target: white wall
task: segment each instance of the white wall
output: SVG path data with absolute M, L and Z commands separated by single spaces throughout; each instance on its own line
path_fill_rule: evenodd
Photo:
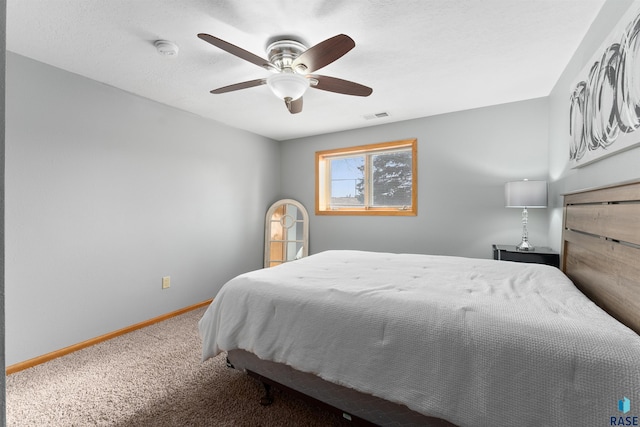
M 603 43 L 633 2 L 632 0 L 608 0 L 554 88 L 549 98 L 549 149 L 550 201 L 553 205 L 549 210 L 550 221 L 549 240 L 551 246 L 559 251 L 561 243 L 563 193 L 582 189 L 602 186 L 625 181 L 640 179 L 640 147 L 601 160 L 581 168 L 573 169 L 568 168 L 569 138 L 569 96 L 572 84 L 584 67 L 590 62 L 593 55 L 599 51 Z M 640 130 L 636 132 L 640 139 Z M 636 0 L 636 6 L 640 4 Z
M 548 172 L 548 106 L 545 98 L 377 126 L 373 127 L 282 142 L 282 196 L 296 199 L 303 203 L 310 213 L 310 249 L 313 254 L 328 249 L 350 249 L 456 255 L 485 258 L 492 257 L 491 244 L 518 244 L 521 234 L 521 210 L 504 208 L 504 183 L 511 180 L 528 179 L 545 179 Z M 314 158 L 315 151 L 403 139 L 418 138 L 418 217 L 315 216 L 315 198 Z M 544 210 L 531 209 L 530 214 L 530 239 L 535 245 L 547 244 L 548 219 Z
M 124 92 L 15 54 L 7 54 L 6 128 L 6 360 L 8 365 L 53 351 L 213 297 L 221 285 L 232 276 L 262 266 L 264 213 L 278 194 L 279 145 L 274 141 L 229 127 Z M 171 289 L 161 290 L 161 276 L 171 276 Z

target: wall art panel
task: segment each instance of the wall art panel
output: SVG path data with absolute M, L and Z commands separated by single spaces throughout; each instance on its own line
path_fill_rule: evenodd
M 572 168 L 581 167 L 605 157 L 640 145 L 640 66 L 640 1 L 636 1 L 580 73 L 570 92 L 569 127 L 570 138 L 569 151 L 569 161 Z

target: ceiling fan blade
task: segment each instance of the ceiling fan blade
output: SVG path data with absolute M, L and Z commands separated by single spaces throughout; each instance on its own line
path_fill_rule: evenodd
M 313 72 L 333 62 L 341 57 L 349 51 L 355 46 L 355 42 L 348 36 L 343 34 L 339 34 L 315 45 L 301 54 L 293 61 L 292 66 L 293 70 L 299 70 L 302 72 Z
M 301 97 L 295 100 L 291 100 L 290 98 L 285 98 L 285 103 L 287 107 L 287 108 L 291 114 L 296 114 L 301 112 L 302 111 L 303 103 L 303 98 Z
M 240 58 L 259 66 L 268 70 L 276 69 L 269 61 L 258 56 L 237 46 L 216 37 L 201 32 L 198 37 L 207 42 Z
M 220 94 L 233 91 L 249 88 L 262 85 L 266 83 L 266 79 L 257 79 L 255 80 L 247 81 L 226 86 L 216 89 L 210 91 L 210 93 L 215 94 Z
M 312 89 L 313 88 L 348 95 L 367 97 L 373 92 L 372 88 L 353 82 L 333 77 L 318 75 L 310 75 L 306 77 L 316 80 L 317 84 L 311 84 Z

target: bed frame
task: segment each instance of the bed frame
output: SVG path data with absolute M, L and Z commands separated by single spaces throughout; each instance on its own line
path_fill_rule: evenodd
M 564 195 L 564 210 L 561 269 L 567 274 L 581 291 L 619 321 L 640 335 L 640 181 L 601 188 L 573 192 Z M 228 351 L 228 363 L 236 368 L 244 370 L 265 385 L 266 393 L 260 403 L 267 404 L 271 403 L 270 386 L 295 394 L 336 413 L 356 425 L 418 425 L 436 427 L 454 425 L 439 418 L 425 416 L 411 411 L 407 407 L 325 381 L 314 375 L 297 371 L 285 365 L 261 360 L 252 354 L 241 350 Z
M 273 400 L 271 393 L 271 386 L 295 396 L 325 410 L 336 414 L 348 424 L 363 426 L 386 425 L 418 425 L 428 427 L 455 427 L 455 425 L 439 418 L 429 417 L 413 411 L 403 405 L 390 402 L 386 400 L 326 381 L 315 375 L 293 369 L 288 365 L 262 360 L 253 354 L 243 350 L 230 350 L 227 357 L 227 364 L 234 368 L 246 371 L 248 375 L 263 383 L 265 394 L 259 402 L 263 405 L 269 405 Z

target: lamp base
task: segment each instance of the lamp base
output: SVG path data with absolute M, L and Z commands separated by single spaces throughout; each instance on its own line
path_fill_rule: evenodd
M 528 212 L 525 206 L 522 213 L 522 240 L 520 244 L 516 246 L 516 251 L 532 251 L 536 248 L 528 242 L 528 232 L 527 228 L 528 218 Z
M 520 244 L 516 246 L 516 250 L 519 251 L 531 251 L 535 250 L 535 247 L 526 240 L 523 240 Z

